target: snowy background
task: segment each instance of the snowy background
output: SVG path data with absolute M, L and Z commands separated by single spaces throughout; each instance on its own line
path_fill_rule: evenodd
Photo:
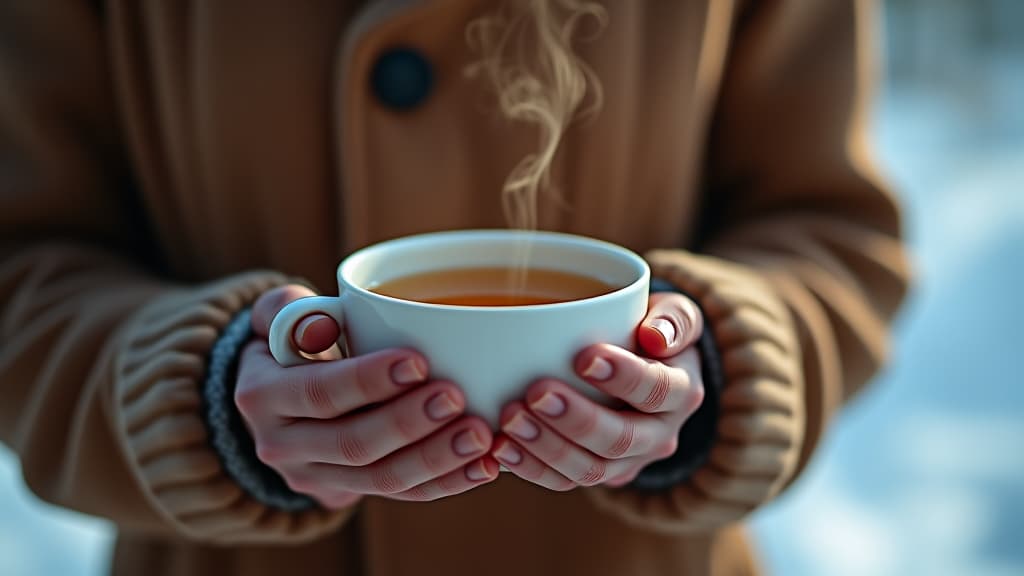
M 879 155 L 906 208 L 907 230 L 914 254 L 919 282 L 897 326 L 894 360 L 870 390 L 849 407 L 796 489 L 755 516 L 753 526 L 762 558 L 777 575 L 812 576 L 880 575 L 981 576 L 1024 575 L 1024 379 L 1019 361 L 1024 350 L 1024 110 L 1024 1 L 921 0 L 887 3 L 886 37 L 889 78 L 876 108 L 874 133 Z
M 762 558 L 773 574 L 785 576 L 859 576 L 921 574 L 936 576 L 1004 576 L 1024 574 L 1024 383 L 1017 355 L 1024 351 L 1024 225 L 1024 11 L 1024 2 L 1013 0 L 890 0 L 886 5 L 885 42 L 888 80 L 875 111 L 875 137 L 880 158 L 905 203 L 908 232 L 920 280 L 897 326 L 895 358 L 886 373 L 842 415 L 811 466 L 792 491 L 756 515 L 751 526 Z M 110 524 L 39 503 L 23 486 L 15 459 L 0 445 L 0 573 L 12 576 L 106 574 L 113 534 Z

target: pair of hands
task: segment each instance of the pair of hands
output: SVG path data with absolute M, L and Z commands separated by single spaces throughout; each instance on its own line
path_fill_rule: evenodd
M 271 356 L 266 339 L 272 319 L 289 301 L 314 294 L 302 286 L 290 285 L 266 293 L 254 304 L 252 320 L 255 336 L 240 356 L 235 402 L 253 436 L 259 459 L 277 471 L 294 491 L 312 496 L 327 508 L 343 508 L 370 494 L 401 500 L 428 501 L 460 493 L 497 479 L 499 462 L 525 480 L 558 491 L 601 484 L 620 487 L 631 481 L 644 466 L 675 453 L 680 427 L 702 402 L 704 392 L 695 342 L 702 330 L 702 317 L 693 302 L 678 294 L 652 294 L 648 312 L 637 333 L 638 343 L 648 358 L 602 343 L 584 349 L 575 359 L 575 371 L 588 383 L 625 404 L 616 410 L 596 403 L 561 381 L 542 378 L 528 387 L 524 398 L 504 407 L 496 437 L 483 419 L 465 414 L 465 398 L 455 382 L 429 379 L 428 360 L 413 350 L 393 349 L 343 360 L 334 344 L 341 330 L 329 316 L 312 315 L 299 324 L 293 337 L 298 348 L 324 361 L 284 369 Z

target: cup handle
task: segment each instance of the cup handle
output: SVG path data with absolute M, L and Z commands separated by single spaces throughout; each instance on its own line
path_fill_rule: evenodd
M 298 299 L 291 302 L 279 311 L 271 323 L 269 334 L 269 346 L 272 355 L 281 366 L 288 367 L 308 363 L 313 361 L 303 356 L 295 346 L 293 340 L 293 334 L 298 324 L 305 318 L 312 314 L 323 314 L 332 318 L 343 328 L 344 317 L 341 299 L 337 297 L 317 296 L 311 296 Z

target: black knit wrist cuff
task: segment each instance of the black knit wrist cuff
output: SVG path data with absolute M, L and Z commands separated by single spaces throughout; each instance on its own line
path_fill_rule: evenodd
M 309 497 L 292 491 L 276 471 L 265 465 L 257 458 L 254 443 L 234 403 L 234 395 L 238 360 L 241 350 L 251 338 L 251 312 L 247 308 L 238 313 L 220 336 L 212 349 L 203 390 L 203 416 L 209 432 L 210 442 L 227 474 L 252 498 L 268 506 L 290 512 L 296 512 L 316 507 L 316 502 Z
M 724 385 L 724 374 L 721 359 L 711 329 L 706 326 L 696 345 L 701 359 L 701 368 L 705 394 L 702 404 L 680 429 L 677 452 L 667 458 L 653 463 L 644 468 L 631 484 L 631 488 L 646 491 L 663 491 L 684 482 L 707 460 L 715 443 L 721 391 Z M 675 292 L 690 296 L 669 282 L 658 279 L 651 279 L 651 292 Z M 699 307 L 700 303 L 691 297 Z

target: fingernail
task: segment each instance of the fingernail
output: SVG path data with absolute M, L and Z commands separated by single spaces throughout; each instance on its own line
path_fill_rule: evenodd
M 550 417 L 558 417 L 565 413 L 567 407 L 565 401 L 558 395 L 552 392 L 546 392 L 535 402 L 530 405 L 532 409 Z
M 472 481 L 480 481 L 488 479 L 489 475 L 482 461 L 478 460 L 466 466 L 465 473 L 467 478 Z
M 328 321 L 334 322 L 330 318 L 321 314 L 314 314 L 302 319 L 300 323 L 295 327 L 294 338 L 297 345 L 301 345 L 306 338 L 306 334 L 312 327 L 321 322 Z
M 613 370 L 612 364 L 604 358 L 597 356 L 592 361 L 582 373 L 583 376 L 594 380 L 601 381 L 606 380 L 612 376 Z
M 649 326 L 660 333 L 665 343 L 666 347 L 671 345 L 675 342 L 677 334 L 676 328 L 672 322 L 664 318 L 656 318 L 649 323 Z
M 523 459 L 523 456 L 521 451 L 509 442 L 504 442 L 494 453 L 494 457 L 506 464 L 511 465 L 517 465 L 521 463 Z
M 416 357 L 410 357 L 394 365 L 391 371 L 391 376 L 394 382 L 399 385 L 409 385 L 415 383 L 425 381 L 427 371 L 426 367 L 420 359 Z
M 453 444 L 453 448 L 456 453 L 461 456 L 469 456 L 483 451 L 486 447 L 478 434 L 473 429 L 469 429 L 455 436 Z
M 526 418 L 522 412 L 519 412 L 502 428 L 507 432 L 525 440 L 532 440 L 538 437 L 540 432 L 537 426 Z
M 449 392 L 442 392 L 435 395 L 429 399 L 425 406 L 426 411 L 429 417 L 434 420 L 439 421 L 446 419 L 460 412 L 458 404 Z

